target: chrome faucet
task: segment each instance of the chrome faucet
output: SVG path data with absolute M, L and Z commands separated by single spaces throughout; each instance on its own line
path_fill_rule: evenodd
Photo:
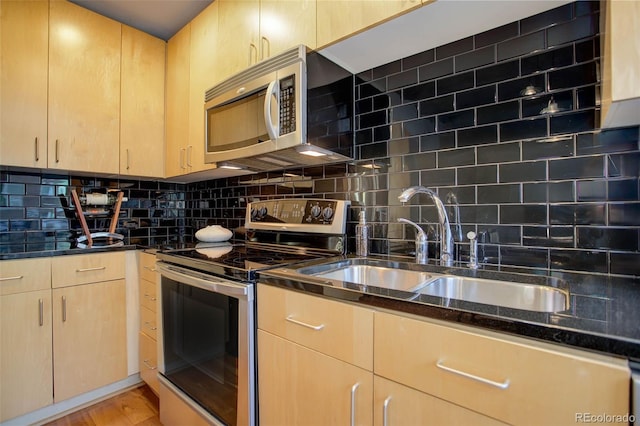
M 415 195 L 420 193 L 425 194 L 432 199 L 437 210 L 440 230 L 440 264 L 447 266 L 451 266 L 454 260 L 453 249 L 453 237 L 448 216 L 444 205 L 442 201 L 434 191 L 428 188 L 420 186 L 414 186 L 407 189 L 399 195 L 398 200 L 402 202 L 406 202 Z M 416 248 L 416 260 L 420 261 L 417 257 L 418 251 Z M 416 238 L 416 247 L 418 240 L 418 235 Z M 411 224 L 417 227 L 418 226 L 412 223 Z
M 428 240 L 425 232 L 420 226 L 413 222 L 407 219 L 403 218 L 398 218 L 398 222 L 408 223 L 416 228 L 415 247 L 415 256 L 416 262 L 422 264 L 426 264 L 428 260 Z

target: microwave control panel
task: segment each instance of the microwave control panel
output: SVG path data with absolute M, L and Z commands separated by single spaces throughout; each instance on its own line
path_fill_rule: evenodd
M 279 80 L 279 103 L 280 107 L 279 116 L 279 132 L 280 136 L 296 131 L 296 107 L 295 100 L 296 96 L 295 79 L 295 75 L 292 75 Z
M 295 230 L 307 232 L 321 231 L 325 233 L 345 233 L 347 208 L 350 202 L 342 200 L 316 199 L 281 199 L 279 200 L 256 201 L 251 203 L 247 213 L 245 226 L 249 229 L 290 230 Z

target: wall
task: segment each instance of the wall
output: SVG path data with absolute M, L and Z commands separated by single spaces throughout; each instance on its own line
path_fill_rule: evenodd
M 122 203 L 117 232 L 123 234 L 131 244 L 153 245 L 162 244 L 173 245 L 183 240 L 186 220 L 184 185 L 156 182 L 149 182 L 123 179 L 119 180 L 13 171 L 2 171 L 0 175 L 0 253 L 14 253 L 47 250 L 62 250 L 74 247 L 76 238 L 83 234 L 80 222 L 75 217 L 75 211 L 65 207 L 72 206 L 71 191 L 75 188 L 79 194 L 98 188 L 121 188 L 128 200 Z M 110 225 L 110 216 L 105 218 L 88 218 L 88 224 L 91 232 L 107 231 Z
M 429 233 L 431 258 L 438 256 L 436 214 L 428 199 L 418 195 L 406 206 L 396 200 L 402 189 L 416 184 L 436 189 L 446 204 L 459 237 L 455 247 L 463 260 L 469 251 L 463 239 L 469 229 L 479 233 L 484 263 L 628 275 L 639 275 L 640 204 L 639 199 L 640 156 L 638 127 L 600 131 L 600 72 L 599 2 L 577 2 L 361 73 L 356 88 L 356 160 L 352 163 L 268 173 L 188 185 L 187 205 L 194 230 L 211 222 L 233 228 L 242 225 L 245 204 L 252 199 L 303 196 L 350 199 L 353 207 L 348 231 L 352 237 L 358 211 L 364 207 L 368 219 L 374 224 L 373 253 L 410 254 L 413 249 L 414 228 L 396 222 L 402 216 L 420 223 Z M 552 99 L 560 111 L 545 111 Z M 531 85 L 538 91 L 530 96 L 523 91 Z

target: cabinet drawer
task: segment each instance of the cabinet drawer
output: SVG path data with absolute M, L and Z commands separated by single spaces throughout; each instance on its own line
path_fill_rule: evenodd
M 153 254 L 143 252 L 139 252 L 139 275 L 140 279 L 145 280 L 156 283 L 156 271 L 155 267 L 156 261 L 156 256 Z
M 124 279 L 125 275 L 125 253 L 121 251 L 117 252 L 64 256 L 59 256 L 52 258 L 52 287 L 54 288 L 78 285 L 89 283 Z
M 156 313 L 144 307 L 140 307 L 140 331 L 145 333 L 153 339 L 157 339 L 157 328 Z
M 258 285 L 258 327 L 264 330 L 307 347 L 368 370 L 373 368 L 373 311 L 347 304 L 265 285 Z
M 575 423 L 577 413 L 627 414 L 629 409 L 629 386 L 630 374 L 626 363 L 619 359 L 587 353 L 569 348 L 490 333 L 451 327 L 400 316 L 376 312 L 375 319 L 374 373 L 475 411 L 512 424 L 564 424 Z
M 35 259 L 29 259 L 7 260 L 0 261 L 0 295 L 5 295 L 51 288 L 51 258 L 39 258 Z
M 139 352 L 140 360 L 139 368 L 141 378 L 149 385 L 157 395 L 159 392 L 159 385 L 157 375 L 157 342 L 149 337 L 147 334 L 141 332 L 139 334 L 140 354 Z
M 152 312 L 156 312 L 157 299 L 156 286 L 156 282 L 151 282 L 144 280 L 140 280 L 140 305 L 152 311 Z

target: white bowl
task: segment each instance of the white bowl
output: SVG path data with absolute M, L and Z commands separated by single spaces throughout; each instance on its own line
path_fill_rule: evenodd
M 227 242 L 215 244 L 200 243 L 196 244 L 196 251 L 208 257 L 213 259 L 218 258 L 228 253 L 233 249 L 233 245 Z
M 211 225 L 196 231 L 195 236 L 199 241 L 206 242 L 221 242 L 229 240 L 232 236 L 233 232 L 219 225 Z

